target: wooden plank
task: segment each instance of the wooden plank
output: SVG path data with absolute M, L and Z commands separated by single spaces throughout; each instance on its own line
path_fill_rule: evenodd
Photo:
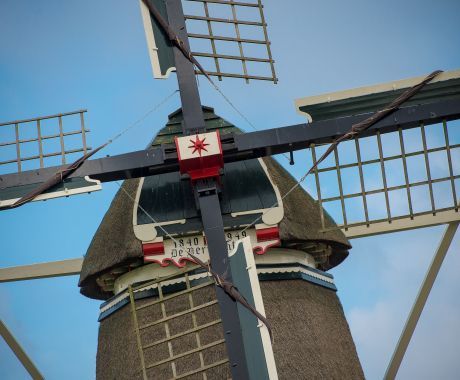
M 0 268 L 0 282 L 10 282 L 44 278 L 76 275 L 80 273 L 83 261 L 83 258 L 75 258 L 77 259 L 72 259 L 50 262 L 19 266 L 4 268 Z
M 34 380 L 43 380 L 44 378 L 30 358 L 28 356 L 19 343 L 8 329 L 6 325 L 0 320 L 0 334 L 16 356 L 21 363 L 30 375 Z

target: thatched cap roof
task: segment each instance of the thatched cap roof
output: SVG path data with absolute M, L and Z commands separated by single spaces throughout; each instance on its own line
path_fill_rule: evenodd
M 135 194 L 139 183 L 139 179 L 131 179 L 125 181 L 113 200 L 99 227 L 94 236 L 85 256 L 80 276 L 81 293 L 91 298 L 106 299 L 114 294 L 104 292 L 97 282 L 98 277 L 105 273 L 123 273 L 135 266 L 143 265 L 143 255 L 141 243 L 134 234 L 132 219 Z M 328 253 L 318 253 L 319 269 L 327 270 L 341 263 L 346 257 L 351 246 L 346 238 L 340 230 L 321 231 L 320 213 L 317 202 L 299 186 L 284 200 L 284 217 L 280 224 L 280 235 L 283 246 L 305 250 L 311 249 L 313 243 L 323 243 Z M 285 194 L 296 182 L 293 177 L 272 158 L 263 158 L 272 180 L 278 187 L 281 194 Z M 174 135 L 180 134 L 182 117 L 180 109 L 169 116 L 169 121 L 152 142 L 152 145 L 171 142 Z M 207 130 L 219 129 L 220 134 L 233 133 L 238 133 L 239 129 L 214 114 L 213 108 L 203 107 Z M 324 212 L 326 228 L 335 226 L 333 220 Z

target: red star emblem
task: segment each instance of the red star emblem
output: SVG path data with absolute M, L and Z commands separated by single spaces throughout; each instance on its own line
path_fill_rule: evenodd
M 198 151 L 198 152 L 201 157 L 201 153 L 203 150 L 207 152 L 206 146 L 211 145 L 207 143 L 205 143 L 206 137 L 205 137 L 201 140 L 200 140 L 198 135 L 196 135 L 196 140 L 191 140 L 189 141 L 193 144 L 187 147 L 192 149 L 194 149 L 193 150 L 192 154 Z

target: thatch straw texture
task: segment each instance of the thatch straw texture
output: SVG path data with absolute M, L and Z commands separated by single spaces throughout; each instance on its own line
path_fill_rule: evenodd
M 267 316 L 271 323 L 274 335 L 274 355 L 280 379 L 363 379 L 364 377 L 342 308 L 335 292 L 301 280 L 291 281 L 265 281 L 260 283 Z M 101 322 L 97 358 L 97 379 L 126 379 L 133 380 L 142 378 L 140 359 L 134 329 L 130 306 L 128 305 Z M 176 376 L 201 367 L 199 352 L 183 357 L 175 362 Z M 172 355 L 178 355 L 197 347 L 196 334 L 190 334 L 172 341 Z M 146 365 L 152 364 L 168 357 L 170 353 L 166 343 L 145 350 Z M 216 325 L 198 333 L 201 346 L 223 338 L 221 325 Z M 142 334 L 143 345 L 166 337 L 164 323 L 145 330 Z M 162 311 L 160 305 L 140 310 L 138 314 L 140 325 L 162 318 Z M 225 344 L 221 344 L 203 352 L 204 365 L 226 358 Z M 192 316 L 188 316 L 169 321 L 168 326 L 171 336 L 192 327 Z M 166 315 L 176 314 L 190 307 L 188 296 L 175 297 L 173 302 L 166 304 Z M 215 305 L 195 313 L 198 325 L 210 322 L 219 318 L 219 308 Z M 207 287 L 192 293 L 194 306 L 216 299 L 214 287 Z M 150 379 L 167 379 L 172 377 L 172 365 L 168 363 L 147 372 Z M 207 371 L 207 379 L 227 379 L 230 375 L 228 364 Z M 203 379 L 202 374 L 187 377 L 189 379 Z M 148 299 L 135 302 L 138 306 L 153 299 Z
M 106 299 L 110 297 L 110 293 L 102 291 L 96 280 L 101 274 L 112 271 L 118 267 L 135 262 L 141 265 L 143 256 L 140 241 L 134 236 L 132 223 L 133 207 L 133 201 L 123 191 L 119 190 L 95 234 L 86 254 L 80 277 L 81 293 L 91 298 Z M 285 215 L 280 225 L 280 233 L 283 246 L 292 248 L 303 249 L 302 244 L 310 242 L 324 242 L 331 246 L 331 254 L 321 261 L 318 269 L 327 270 L 343 261 L 348 254 L 348 250 L 351 246 L 340 230 L 321 232 L 322 227 L 317 202 L 313 199 L 299 186 L 283 201 Z M 293 177 L 272 158 L 264 159 L 273 182 L 278 186 L 281 194 L 285 194 L 296 182 Z M 160 132 L 152 143 L 169 142 L 180 129 L 181 113 L 177 111 L 170 115 L 168 124 Z M 221 134 L 230 133 L 238 133 L 237 128 L 215 115 L 211 108 L 203 107 L 208 129 L 219 129 Z M 125 181 L 122 186 L 134 199 L 139 180 L 134 179 Z M 325 211 L 325 227 L 333 227 L 335 224 Z

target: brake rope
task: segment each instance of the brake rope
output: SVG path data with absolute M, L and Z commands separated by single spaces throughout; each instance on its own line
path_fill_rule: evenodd
M 342 141 L 354 138 L 381 120 L 395 111 L 404 103 L 415 95 L 427 84 L 444 71 L 440 70 L 436 70 L 428 75 L 419 83 L 408 89 L 382 109 L 375 112 L 374 114 L 362 121 L 353 125 L 350 130 L 333 141 L 329 147 L 315 163 L 310 168 L 281 198 L 281 202 L 304 181 L 312 172 L 317 168 L 319 164 L 327 158 L 331 152 L 333 152 Z M 255 224 L 274 208 L 278 206 L 278 202 L 275 202 L 274 204 L 243 229 L 242 232 L 250 228 Z
M 259 319 L 267 328 L 272 342 L 273 342 L 273 338 L 271 326 L 266 317 L 254 308 L 232 283 L 223 276 L 220 275 L 212 269 L 210 260 L 206 263 L 194 255 L 189 252 L 185 253 L 197 264 L 202 268 L 206 270 L 210 276 L 212 276 L 215 282 L 216 286 L 220 287 L 230 298 L 239 303 L 247 309 Z M 138 208 L 158 227 L 162 230 L 165 235 L 178 245 L 179 243 L 161 224 L 157 222 L 153 216 L 138 203 L 137 204 Z M 115 182 L 125 194 L 129 198 L 136 204 L 134 197 L 117 181 Z
M 273 342 L 272 328 L 267 318 L 263 315 L 254 307 L 247 300 L 232 283 L 216 272 L 212 269 L 210 263 L 205 263 L 193 254 L 189 253 L 188 254 L 198 265 L 204 269 L 214 278 L 216 285 L 222 289 L 230 298 L 239 303 L 247 309 L 254 315 L 266 326 L 270 336 L 271 341 Z

